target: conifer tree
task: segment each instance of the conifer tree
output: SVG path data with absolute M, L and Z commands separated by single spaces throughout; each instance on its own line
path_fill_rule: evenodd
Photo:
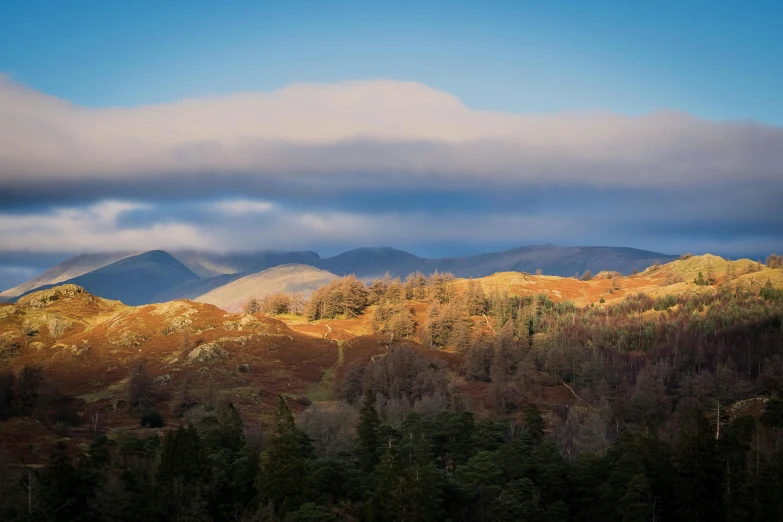
M 358 439 L 356 448 L 362 469 L 366 472 L 370 472 L 374 468 L 378 461 L 380 444 L 379 437 L 379 429 L 381 422 L 375 407 L 377 400 L 375 393 L 370 389 L 365 391 L 362 405 L 360 411 L 360 420 L 357 429 L 357 433 Z
M 302 503 L 305 491 L 307 475 L 307 458 L 308 454 L 306 437 L 296 425 L 293 416 L 281 394 L 274 416 L 274 421 L 266 449 L 260 456 L 260 467 L 256 481 L 256 486 L 263 504 L 271 504 L 276 512 L 281 515 L 298 508 Z
M 528 434 L 535 442 L 539 442 L 543 439 L 545 426 L 543 418 L 540 411 L 536 405 L 531 403 L 526 408 L 524 419 L 524 427 Z

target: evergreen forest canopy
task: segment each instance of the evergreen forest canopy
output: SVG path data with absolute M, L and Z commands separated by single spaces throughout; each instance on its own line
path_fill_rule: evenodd
M 96 421 L 91 445 L 77 457 L 68 445 L 59 444 L 44 467 L 28 467 L 4 454 L 0 474 L 0 517 L 4 520 L 63 520 L 432 521 L 647 521 L 651 520 L 750 521 L 783 520 L 783 453 L 780 447 L 783 410 L 783 291 L 770 283 L 737 281 L 728 270 L 720 284 L 710 274 L 695 283 L 710 290 L 654 297 L 638 293 L 612 305 L 581 307 L 543 295 L 519 297 L 500 288 L 487 292 L 475 281 L 459 290 L 450 274 L 413 274 L 404 281 L 388 278 L 366 285 L 352 276 L 341 278 L 315 292 L 307 303 L 281 294 L 248 303 L 249 312 L 304 315 L 310 321 L 368 315 L 372 329 L 388 341 L 385 355 L 351 363 L 335 384 L 336 401 L 317 402 L 280 396 L 274 414 L 262 423 L 244 417 L 231 404 L 183 394 L 173 415 L 181 426 L 139 433 L 128 431 L 109 437 Z M 0 373 L 0 417 L 15 420 L 58 403 L 40 368 L 25 368 L 21 373 Z M 148 427 L 163 425 L 157 382 L 139 365 L 129 378 L 128 404 Z M 426 318 L 418 318 L 411 308 L 422 301 L 429 304 Z M 430 354 L 458 353 L 459 367 Z

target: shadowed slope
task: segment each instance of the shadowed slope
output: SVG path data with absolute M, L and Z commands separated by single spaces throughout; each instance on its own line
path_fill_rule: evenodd
M 65 283 L 81 286 L 91 293 L 106 299 L 118 300 L 129 305 L 138 305 L 152 302 L 155 296 L 167 290 L 190 281 L 197 281 L 198 277 L 180 262 L 165 252 L 158 250 L 126 258 L 78 277 L 67 280 Z M 37 290 L 48 288 L 54 285 L 48 285 Z
M 135 254 L 131 252 L 115 252 L 113 253 L 104 253 L 84 254 L 73 257 L 47 270 L 37 277 L 0 293 L 0 301 L 7 301 L 18 297 L 32 290 L 48 285 L 52 285 L 83 275 Z

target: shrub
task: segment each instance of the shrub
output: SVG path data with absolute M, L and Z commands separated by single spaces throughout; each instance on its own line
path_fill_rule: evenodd
M 303 396 L 296 398 L 296 402 L 301 405 L 306 407 L 311 405 L 312 401 L 308 398 Z
M 673 306 L 677 304 L 677 298 L 672 295 L 668 294 L 657 298 L 654 303 L 654 309 L 659 311 L 666 310 Z
M 140 423 L 142 427 L 147 428 L 162 428 L 164 425 L 164 421 L 162 415 L 158 411 L 152 410 L 147 412 L 146 412 L 141 416 Z
M 759 296 L 766 301 L 783 301 L 783 289 L 779 289 L 775 288 L 768 282 L 760 291 Z
M 238 371 L 242 373 L 248 373 L 250 370 L 250 368 L 249 364 L 245 364 L 240 364 L 238 367 Z
M 778 268 L 783 268 L 783 255 L 771 254 L 767 259 L 767 263 L 766 263 L 768 267 L 773 269 Z
M 54 425 L 61 423 L 71 426 L 77 426 L 81 424 L 82 420 L 77 411 L 74 407 L 68 404 L 61 404 L 54 409 L 50 415 L 50 422 Z
M 686 260 L 691 258 L 692 256 L 692 254 L 690 253 L 684 253 L 686 254 L 682 254 L 679 259 L 682 260 Z
M 599 301 L 599 302 L 603 304 L 604 302 L 605 304 L 605 300 L 604 297 L 601 297 Z

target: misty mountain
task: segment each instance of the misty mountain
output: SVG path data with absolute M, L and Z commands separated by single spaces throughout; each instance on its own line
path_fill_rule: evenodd
M 171 255 L 182 263 L 201 278 L 209 278 L 226 274 L 236 274 L 241 273 L 246 274 L 258 272 L 276 266 L 287 264 L 300 264 L 313 265 L 322 259 L 317 253 L 312 251 L 260 251 L 241 253 L 220 253 L 190 250 L 184 251 L 172 251 Z
M 192 251 L 179 251 L 172 254 L 156 250 L 143 254 L 121 253 L 87 254 L 74 257 L 48 270 L 38 277 L 3 293 L 0 297 L 12 299 L 36 289 L 46 288 L 62 282 L 74 283 L 101 297 L 120 300 L 128 304 L 143 304 L 184 298 L 192 299 L 209 294 L 228 284 L 233 285 L 229 293 L 236 293 L 237 284 L 248 284 L 251 280 L 257 291 L 261 280 L 244 278 L 277 266 L 290 265 L 305 265 L 337 275 L 353 274 L 365 280 L 381 277 L 386 273 L 403 278 L 408 274 L 417 271 L 428 274 L 436 270 L 453 272 L 457 277 L 481 277 L 504 271 L 535 272 L 538 268 L 548 275 L 571 276 L 589 269 L 593 274 L 605 269 L 628 274 L 635 268 L 641 270 L 657 262 L 664 264 L 677 256 L 624 247 L 560 247 L 549 245 L 524 247 L 493 253 L 436 259 L 422 258 L 405 251 L 388 247 L 354 249 L 329 258 L 322 258 L 313 251 L 280 252 L 272 251 L 233 254 Z
M 154 302 L 155 296 L 191 281 L 199 281 L 198 276 L 167 252 L 157 250 L 125 258 L 74 278 L 63 281 L 56 284 L 74 284 L 82 287 L 92 294 L 107 299 L 118 300 L 129 305 L 140 305 Z M 50 284 L 34 289 L 39 291 L 56 285 Z
M 355 274 L 362 279 L 381 277 L 388 271 L 392 276 L 404 277 L 408 274 L 417 270 L 428 275 L 435 270 L 452 272 L 458 277 L 484 277 L 498 272 L 511 271 L 535 272 L 538 268 L 548 275 L 569 276 L 589 270 L 596 273 L 602 270 L 615 271 L 628 274 L 635 268 L 641 270 L 657 262 L 664 263 L 677 258 L 677 256 L 624 247 L 558 247 L 549 245 L 523 247 L 500 252 L 460 257 L 434 259 L 422 258 L 401 250 L 387 247 L 355 249 L 330 258 L 324 259 L 313 265 L 339 275 Z
M 678 258 L 678 256 L 625 247 L 558 247 L 551 245 L 522 247 L 502 252 L 436 260 L 435 264 L 440 271 L 449 271 L 460 277 L 481 277 L 504 271 L 534 272 L 540 268 L 545 275 L 569 276 L 589 270 L 594 273 L 604 270 L 629 274 L 635 269 L 642 270 L 656 263 L 666 263 Z
M 47 270 L 37 277 L 0 293 L 0 301 L 9 301 L 35 289 L 60 283 L 98 269 L 122 259 L 141 252 L 113 252 L 111 253 L 98 253 L 82 254 L 71 258 Z
M 307 299 L 313 291 L 337 278 L 335 274 L 306 265 L 296 264 L 288 264 L 272 268 L 234 280 L 195 299 L 197 301 L 212 304 L 231 312 L 240 312 L 249 298 L 261 298 L 268 295 L 280 292 L 301 294 L 303 298 Z

